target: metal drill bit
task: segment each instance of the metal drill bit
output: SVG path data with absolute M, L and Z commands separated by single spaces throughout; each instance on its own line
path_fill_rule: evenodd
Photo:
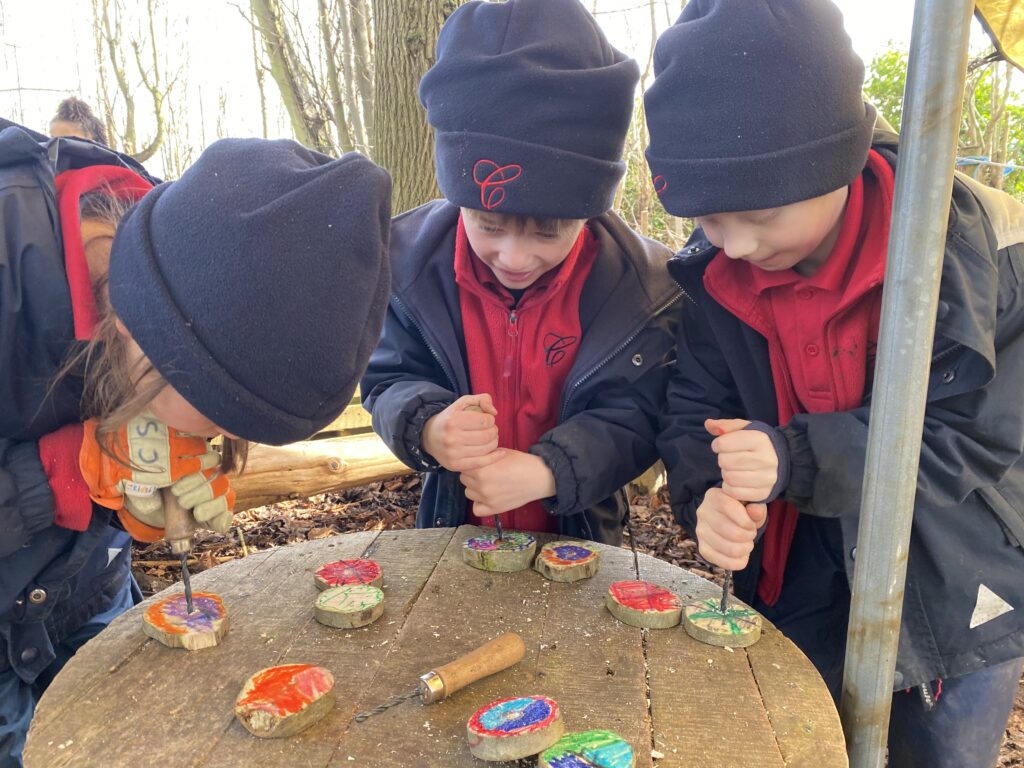
M 626 526 L 633 557 L 634 570 L 637 581 L 641 581 L 639 569 L 638 556 L 635 544 L 635 538 L 630 516 L 627 513 Z
M 185 595 L 187 612 L 190 616 L 194 611 L 193 595 L 190 581 L 190 575 L 187 564 L 187 559 L 188 555 L 185 551 L 180 554 L 181 569 Z
M 500 515 L 495 515 L 494 517 L 496 530 L 497 534 L 497 541 L 501 542 L 503 538 L 502 525 L 501 527 Z
M 728 601 L 733 574 L 733 570 L 726 570 L 723 582 L 722 594 L 720 604 L 720 612 L 723 614 L 727 613 L 728 609 Z

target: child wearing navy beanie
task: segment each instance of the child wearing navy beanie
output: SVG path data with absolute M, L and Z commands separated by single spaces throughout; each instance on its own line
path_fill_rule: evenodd
M 376 431 L 409 467 L 428 473 L 417 521 L 419 527 L 454 526 L 466 522 L 491 524 L 499 514 L 505 527 L 549 532 L 619 543 L 628 508 L 622 487 L 655 461 L 656 418 L 672 346 L 674 306 L 681 294 L 665 273 L 666 250 L 634 233 L 610 209 L 626 168 L 621 158 L 639 77 L 637 64 L 612 47 L 579 0 L 510 0 L 502 4 L 474 0 L 454 11 L 439 35 L 436 62 L 420 83 L 420 97 L 434 131 L 437 180 L 445 197 L 397 217 L 392 226 L 393 291 L 381 340 L 360 387 Z
M 853 50 L 838 9 L 828 0 L 690 0 L 677 22 L 656 42 L 654 83 L 644 98 L 651 139 L 647 154 L 655 188 L 669 213 L 694 218 L 699 228 L 668 269 L 688 295 L 659 440 L 675 512 L 711 562 L 736 571 L 736 593 L 759 610 L 810 657 L 839 701 L 875 361 L 898 148 L 897 136 L 876 128 L 874 110 L 862 100 L 863 65 Z M 1017 403 L 1024 382 L 1023 207 L 1007 196 L 957 174 L 953 187 L 910 549 L 889 733 L 889 766 L 993 766 L 1021 675 L 1024 652 L 1024 549 L 1020 510 L 1024 508 L 1024 414 Z

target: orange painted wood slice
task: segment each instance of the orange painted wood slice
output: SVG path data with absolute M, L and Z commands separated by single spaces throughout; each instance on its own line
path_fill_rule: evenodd
M 193 651 L 218 645 L 228 631 L 228 616 L 226 608 L 218 595 L 207 592 L 195 592 L 193 596 L 194 611 L 189 615 L 184 594 L 176 594 L 157 601 L 148 607 L 143 615 L 143 629 L 145 634 L 169 647 Z
M 674 627 L 681 622 L 682 606 L 680 599 L 668 589 L 645 581 L 626 580 L 611 583 L 606 600 L 607 609 L 618 619 L 629 625 L 644 628 L 661 629 Z
M 313 725 L 327 714 L 333 706 L 335 700 L 333 675 L 327 669 L 309 664 L 289 664 L 262 669 L 247 680 L 236 702 L 235 715 L 249 732 L 260 738 L 279 738 L 292 736 Z
M 374 561 L 366 559 L 351 559 L 328 563 L 320 567 L 315 574 L 315 582 L 318 589 L 323 590 L 334 587 L 355 584 L 366 584 L 377 587 L 381 587 L 383 576 L 383 568 Z
M 555 541 L 544 544 L 534 562 L 534 569 L 550 580 L 560 582 L 571 582 L 591 577 L 598 572 L 600 561 L 600 553 L 594 548 L 586 546 L 583 542 L 571 541 Z

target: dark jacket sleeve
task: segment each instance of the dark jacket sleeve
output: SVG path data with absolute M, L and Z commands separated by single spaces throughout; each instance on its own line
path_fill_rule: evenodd
M 666 467 L 668 488 L 674 513 L 678 521 L 692 534 L 696 527 L 696 511 L 708 489 L 720 483 L 721 476 L 716 457 L 709 447 L 712 437 L 703 426 L 707 418 L 736 418 L 744 412 L 731 372 L 704 314 L 688 299 L 683 306 L 683 316 L 677 334 L 677 355 L 659 419 L 658 451 Z
M 372 354 L 360 386 L 364 407 L 371 413 L 374 430 L 397 457 L 411 468 L 420 471 L 430 471 L 440 469 L 435 460 L 421 449 L 421 435 L 425 422 L 457 399 L 445 374 L 418 331 L 393 299 L 389 305 L 380 342 Z
M 51 491 L 39 457 L 37 445 L 31 442 L 17 442 L 0 437 L 0 558 L 5 557 L 26 544 L 32 535 L 52 524 L 54 517 L 54 505 Z
M 629 349 L 621 354 L 614 371 L 602 376 L 583 409 L 544 434 L 529 451 L 543 459 L 555 477 L 557 494 L 545 504 L 554 515 L 575 515 L 608 498 L 652 465 L 657 458 L 656 440 L 658 415 L 674 356 L 675 317 L 656 318 L 636 339 L 635 348 L 643 351 L 643 365 L 639 368 L 629 361 L 633 353 Z
M 1024 291 L 1020 269 L 1024 264 L 1024 247 L 1016 245 L 1000 253 L 998 309 L 994 340 L 995 367 L 975 351 L 964 347 L 955 354 L 936 354 L 931 370 L 923 431 L 916 505 L 917 509 L 962 503 L 974 491 L 998 485 L 1009 470 L 1020 461 L 1024 452 L 1024 411 L 1020 400 L 1024 385 Z M 792 463 L 791 482 L 785 496 L 805 513 L 831 517 L 858 515 L 867 444 L 868 407 L 863 407 L 848 412 L 798 415 L 783 429 L 789 444 Z

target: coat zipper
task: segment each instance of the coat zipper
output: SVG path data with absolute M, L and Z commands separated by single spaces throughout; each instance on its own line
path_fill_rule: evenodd
M 401 299 L 397 295 L 393 295 L 393 299 L 397 305 L 401 308 L 402 312 L 410 322 L 416 329 L 424 344 L 448 379 L 448 382 L 456 395 L 460 394 L 454 375 L 440 355 L 433 347 L 428 340 L 421 326 L 408 310 Z
M 569 403 L 576 389 L 596 374 L 605 365 L 613 359 L 631 343 L 647 326 L 650 321 L 658 316 L 683 297 L 690 298 L 686 291 L 680 288 L 679 292 L 675 294 L 653 312 L 651 316 L 647 319 L 631 333 L 629 337 L 591 369 L 577 379 L 567 391 L 560 410 L 559 423 L 565 420 Z

